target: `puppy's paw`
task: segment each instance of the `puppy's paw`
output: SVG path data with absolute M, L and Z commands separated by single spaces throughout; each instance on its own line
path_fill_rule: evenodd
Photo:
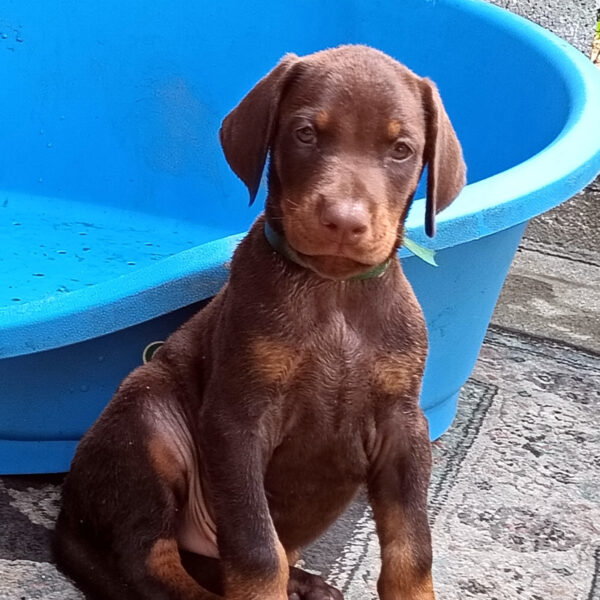
M 290 567 L 290 576 L 288 584 L 288 600 L 344 600 L 342 593 L 338 590 L 326 583 L 323 578 L 306 572 L 294 567 Z

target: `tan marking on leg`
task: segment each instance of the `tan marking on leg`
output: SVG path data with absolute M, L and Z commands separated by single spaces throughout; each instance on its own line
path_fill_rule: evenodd
M 382 568 L 378 584 L 378 589 L 381 600 L 403 600 L 407 598 L 414 600 L 435 600 L 431 572 L 422 575 L 416 567 L 414 560 L 414 550 L 407 544 L 405 545 L 395 545 L 382 552 Z
M 154 435 L 148 440 L 147 445 L 148 450 L 152 467 L 162 480 L 170 486 L 180 488 L 185 486 L 185 479 L 183 466 L 180 462 L 175 452 L 163 438 L 159 435 Z
M 323 129 L 326 128 L 329 123 L 330 117 L 330 115 L 325 111 L 321 111 L 316 115 L 315 122 L 316 124 L 319 129 Z
M 278 560 L 278 568 L 277 573 L 273 576 L 261 578 L 253 577 L 249 577 L 241 573 L 230 572 L 224 574 L 225 584 L 225 598 L 228 600 L 288 600 L 287 587 L 289 576 L 289 569 L 288 558 L 281 543 L 277 539 L 276 544 L 276 549 Z
M 415 539 L 414 532 L 407 530 L 401 507 L 393 506 L 383 510 L 374 508 L 377 514 L 376 521 L 378 534 L 382 544 L 381 554 L 382 568 L 378 583 L 378 589 L 381 600 L 403 600 L 407 598 L 414 600 L 435 600 L 431 575 L 431 566 L 429 560 L 424 560 L 423 556 L 431 555 L 431 547 L 418 547 L 418 544 L 430 544 L 428 536 L 424 536 L 424 540 Z
M 393 140 L 397 138 L 402 130 L 402 125 L 397 119 L 393 119 L 388 122 L 387 131 L 389 138 Z
M 289 550 L 291 551 L 287 551 L 287 558 L 289 566 L 293 566 L 297 563 L 299 559 L 301 554 L 299 550 Z
M 167 587 L 171 592 L 176 593 L 181 600 L 218 600 L 217 596 L 203 589 L 187 572 L 182 565 L 176 541 L 172 538 L 161 538 L 154 543 L 146 561 L 147 566 L 152 576 Z
M 252 346 L 252 351 L 254 363 L 253 367 L 264 382 L 273 385 L 282 385 L 289 382 L 293 377 L 296 372 L 301 361 L 301 355 L 297 350 L 289 344 L 262 336 L 253 339 Z
M 377 389 L 382 392 L 388 394 L 395 394 L 405 392 L 412 389 L 417 382 L 418 384 L 419 371 L 416 367 L 412 358 L 409 354 L 397 354 L 393 355 L 383 356 L 376 359 L 373 369 L 374 382 Z

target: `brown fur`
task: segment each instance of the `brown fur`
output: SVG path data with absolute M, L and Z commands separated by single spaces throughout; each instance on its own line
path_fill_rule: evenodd
M 396 257 L 406 215 L 424 165 L 429 165 L 426 226 L 431 232 L 434 215 L 458 194 L 465 178 L 459 145 L 434 86 L 382 53 L 362 46 L 346 46 L 301 58 L 289 54 L 257 84 L 224 120 L 220 135 L 225 156 L 254 199 L 268 152 L 271 156 L 266 208 L 234 253 L 228 282 L 213 300 L 172 335 L 150 361 L 129 375 L 78 447 L 65 483 L 54 543 L 57 562 L 93 600 L 168 600 L 178 598 L 245 600 L 342 600 L 342 595 L 318 577 L 289 566 L 301 548 L 316 538 L 339 516 L 361 485 L 366 483 L 382 548 L 382 570 L 377 589 L 384 600 L 432 600 L 430 535 L 425 505 L 431 464 L 427 424 L 417 403 L 428 343 L 421 311 Z M 291 245 L 303 266 L 274 251 L 264 237 L 265 221 Z M 364 280 L 350 279 L 385 261 L 389 266 L 380 276 Z

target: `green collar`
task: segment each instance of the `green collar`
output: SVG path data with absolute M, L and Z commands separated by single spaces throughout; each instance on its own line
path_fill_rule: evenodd
M 302 267 L 310 269 L 310 266 L 304 262 L 298 254 L 287 242 L 284 236 L 275 231 L 265 220 L 264 229 L 264 233 L 267 240 L 272 247 L 283 256 Z M 392 259 L 388 259 L 380 264 L 375 266 L 363 273 L 351 277 L 346 280 L 362 280 L 379 277 L 386 271 Z

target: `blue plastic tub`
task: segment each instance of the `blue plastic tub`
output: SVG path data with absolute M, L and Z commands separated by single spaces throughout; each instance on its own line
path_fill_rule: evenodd
M 426 313 L 431 345 L 422 399 L 434 439 L 452 422 L 459 389 L 471 371 L 503 281 L 527 220 L 573 195 L 600 171 L 600 76 L 582 55 L 546 31 L 492 6 L 473 0 L 365 0 L 282 2 L 115 1 L 91 2 L 65 0 L 48 8 L 21 0 L 5 0 L 0 18 L 0 135 L 0 389 L 0 473 L 65 471 L 78 440 L 106 403 L 120 379 L 140 362 L 145 345 L 168 334 L 223 284 L 231 251 L 260 209 L 261 202 L 248 209 L 245 189 L 226 166 L 216 138 L 220 120 L 284 52 L 306 53 L 347 42 L 367 43 L 383 50 L 437 82 L 465 151 L 470 183 L 456 202 L 440 216 L 435 241 L 426 241 L 422 229 L 423 201 L 417 201 L 409 217 L 408 236 L 439 251 L 437 270 L 410 256 L 402 261 Z

